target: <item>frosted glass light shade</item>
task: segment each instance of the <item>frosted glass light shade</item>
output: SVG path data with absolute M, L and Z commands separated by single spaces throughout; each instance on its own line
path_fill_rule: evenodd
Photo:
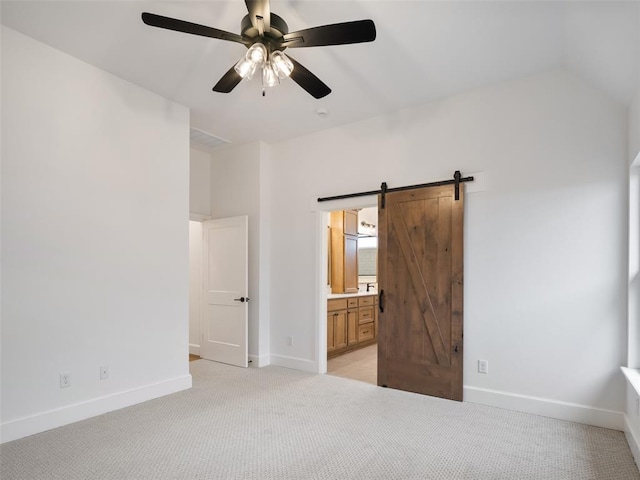
M 272 87 L 280 83 L 279 79 L 270 62 L 268 62 L 263 66 L 262 75 L 262 83 L 263 87 Z
M 259 43 L 254 43 L 248 50 L 246 54 L 246 58 L 251 61 L 255 64 L 261 66 L 266 62 L 267 58 L 267 49 L 263 44 Z
M 243 79 L 250 80 L 254 73 L 256 69 L 257 65 L 249 59 L 243 56 L 237 63 L 234 67 L 235 70 Z
M 280 51 L 276 51 L 271 54 L 271 63 L 276 74 L 279 78 L 283 78 L 288 77 L 292 73 L 294 66 L 292 62 L 285 54 Z

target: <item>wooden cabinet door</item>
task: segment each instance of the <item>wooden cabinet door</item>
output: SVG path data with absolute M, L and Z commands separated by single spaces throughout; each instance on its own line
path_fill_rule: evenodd
M 347 311 L 347 341 L 348 345 L 352 345 L 358 342 L 358 309 L 353 309 Z
M 347 310 L 335 312 L 334 321 L 334 328 L 335 350 L 343 348 L 347 346 Z
M 348 210 L 344 212 L 344 234 L 357 236 L 358 232 L 358 214 L 357 210 Z
M 333 211 L 330 216 L 331 225 L 330 234 L 330 282 L 332 289 L 332 293 L 358 293 L 358 287 L 357 238 L 357 211 Z
M 358 293 L 358 275 L 357 252 L 357 236 L 344 235 L 344 291 L 347 293 Z
M 331 352 L 331 351 L 335 350 L 335 338 L 334 334 L 335 316 L 335 312 L 329 312 L 327 316 L 327 352 Z

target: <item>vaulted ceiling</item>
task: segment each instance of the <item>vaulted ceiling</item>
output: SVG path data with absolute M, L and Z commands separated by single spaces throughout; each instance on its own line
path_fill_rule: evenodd
M 240 21 L 247 11 L 243 0 L 178 1 L 19 1 L 2 1 L 1 23 L 142 87 L 191 108 L 191 126 L 238 144 L 259 140 L 270 143 L 416 105 L 472 89 L 552 69 L 567 68 L 620 103 L 628 105 L 639 83 L 640 55 L 640 1 L 611 2 L 470 1 L 272 0 L 271 11 L 284 18 L 292 31 L 320 25 L 371 18 L 377 26 L 377 38 L 373 43 L 296 49 L 287 51 L 328 85 L 333 93 L 317 101 L 289 79 L 261 96 L 260 80 L 243 81 L 230 95 L 211 91 L 214 84 L 246 51 L 243 45 L 145 26 L 139 17 L 144 10 L 240 34 Z M 328 115 L 316 114 L 323 109 Z

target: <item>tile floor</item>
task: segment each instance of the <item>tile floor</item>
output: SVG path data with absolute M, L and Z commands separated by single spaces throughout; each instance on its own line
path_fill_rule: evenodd
M 342 355 L 329 359 L 327 365 L 327 374 L 352 379 L 372 384 L 377 385 L 377 343 L 370 346 Z

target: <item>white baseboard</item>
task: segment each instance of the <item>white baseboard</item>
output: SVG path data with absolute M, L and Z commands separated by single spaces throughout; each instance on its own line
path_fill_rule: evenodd
M 248 357 L 251 362 L 250 365 L 252 367 L 262 367 L 267 366 L 271 364 L 270 359 L 270 355 L 255 355 L 249 354 Z
M 193 344 L 189 344 L 189 352 L 190 354 L 200 356 L 200 345 Z
M 623 431 L 625 426 L 624 413 L 610 410 L 602 409 L 585 405 L 559 401 L 551 399 L 517 394 L 468 386 L 463 386 L 463 398 L 465 402 L 474 403 L 528 413 L 590 425 Z
M 183 376 L 146 386 L 97 398 L 4 423 L 0 427 L 0 443 L 11 441 L 99 415 L 173 393 L 191 388 L 192 384 L 192 376 L 188 374 Z
M 316 362 L 306 359 L 296 357 L 292 357 L 280 355 L 270 355 L 271 365 L 279 366 L 314 373 L 318 373 L 318 366 Z

